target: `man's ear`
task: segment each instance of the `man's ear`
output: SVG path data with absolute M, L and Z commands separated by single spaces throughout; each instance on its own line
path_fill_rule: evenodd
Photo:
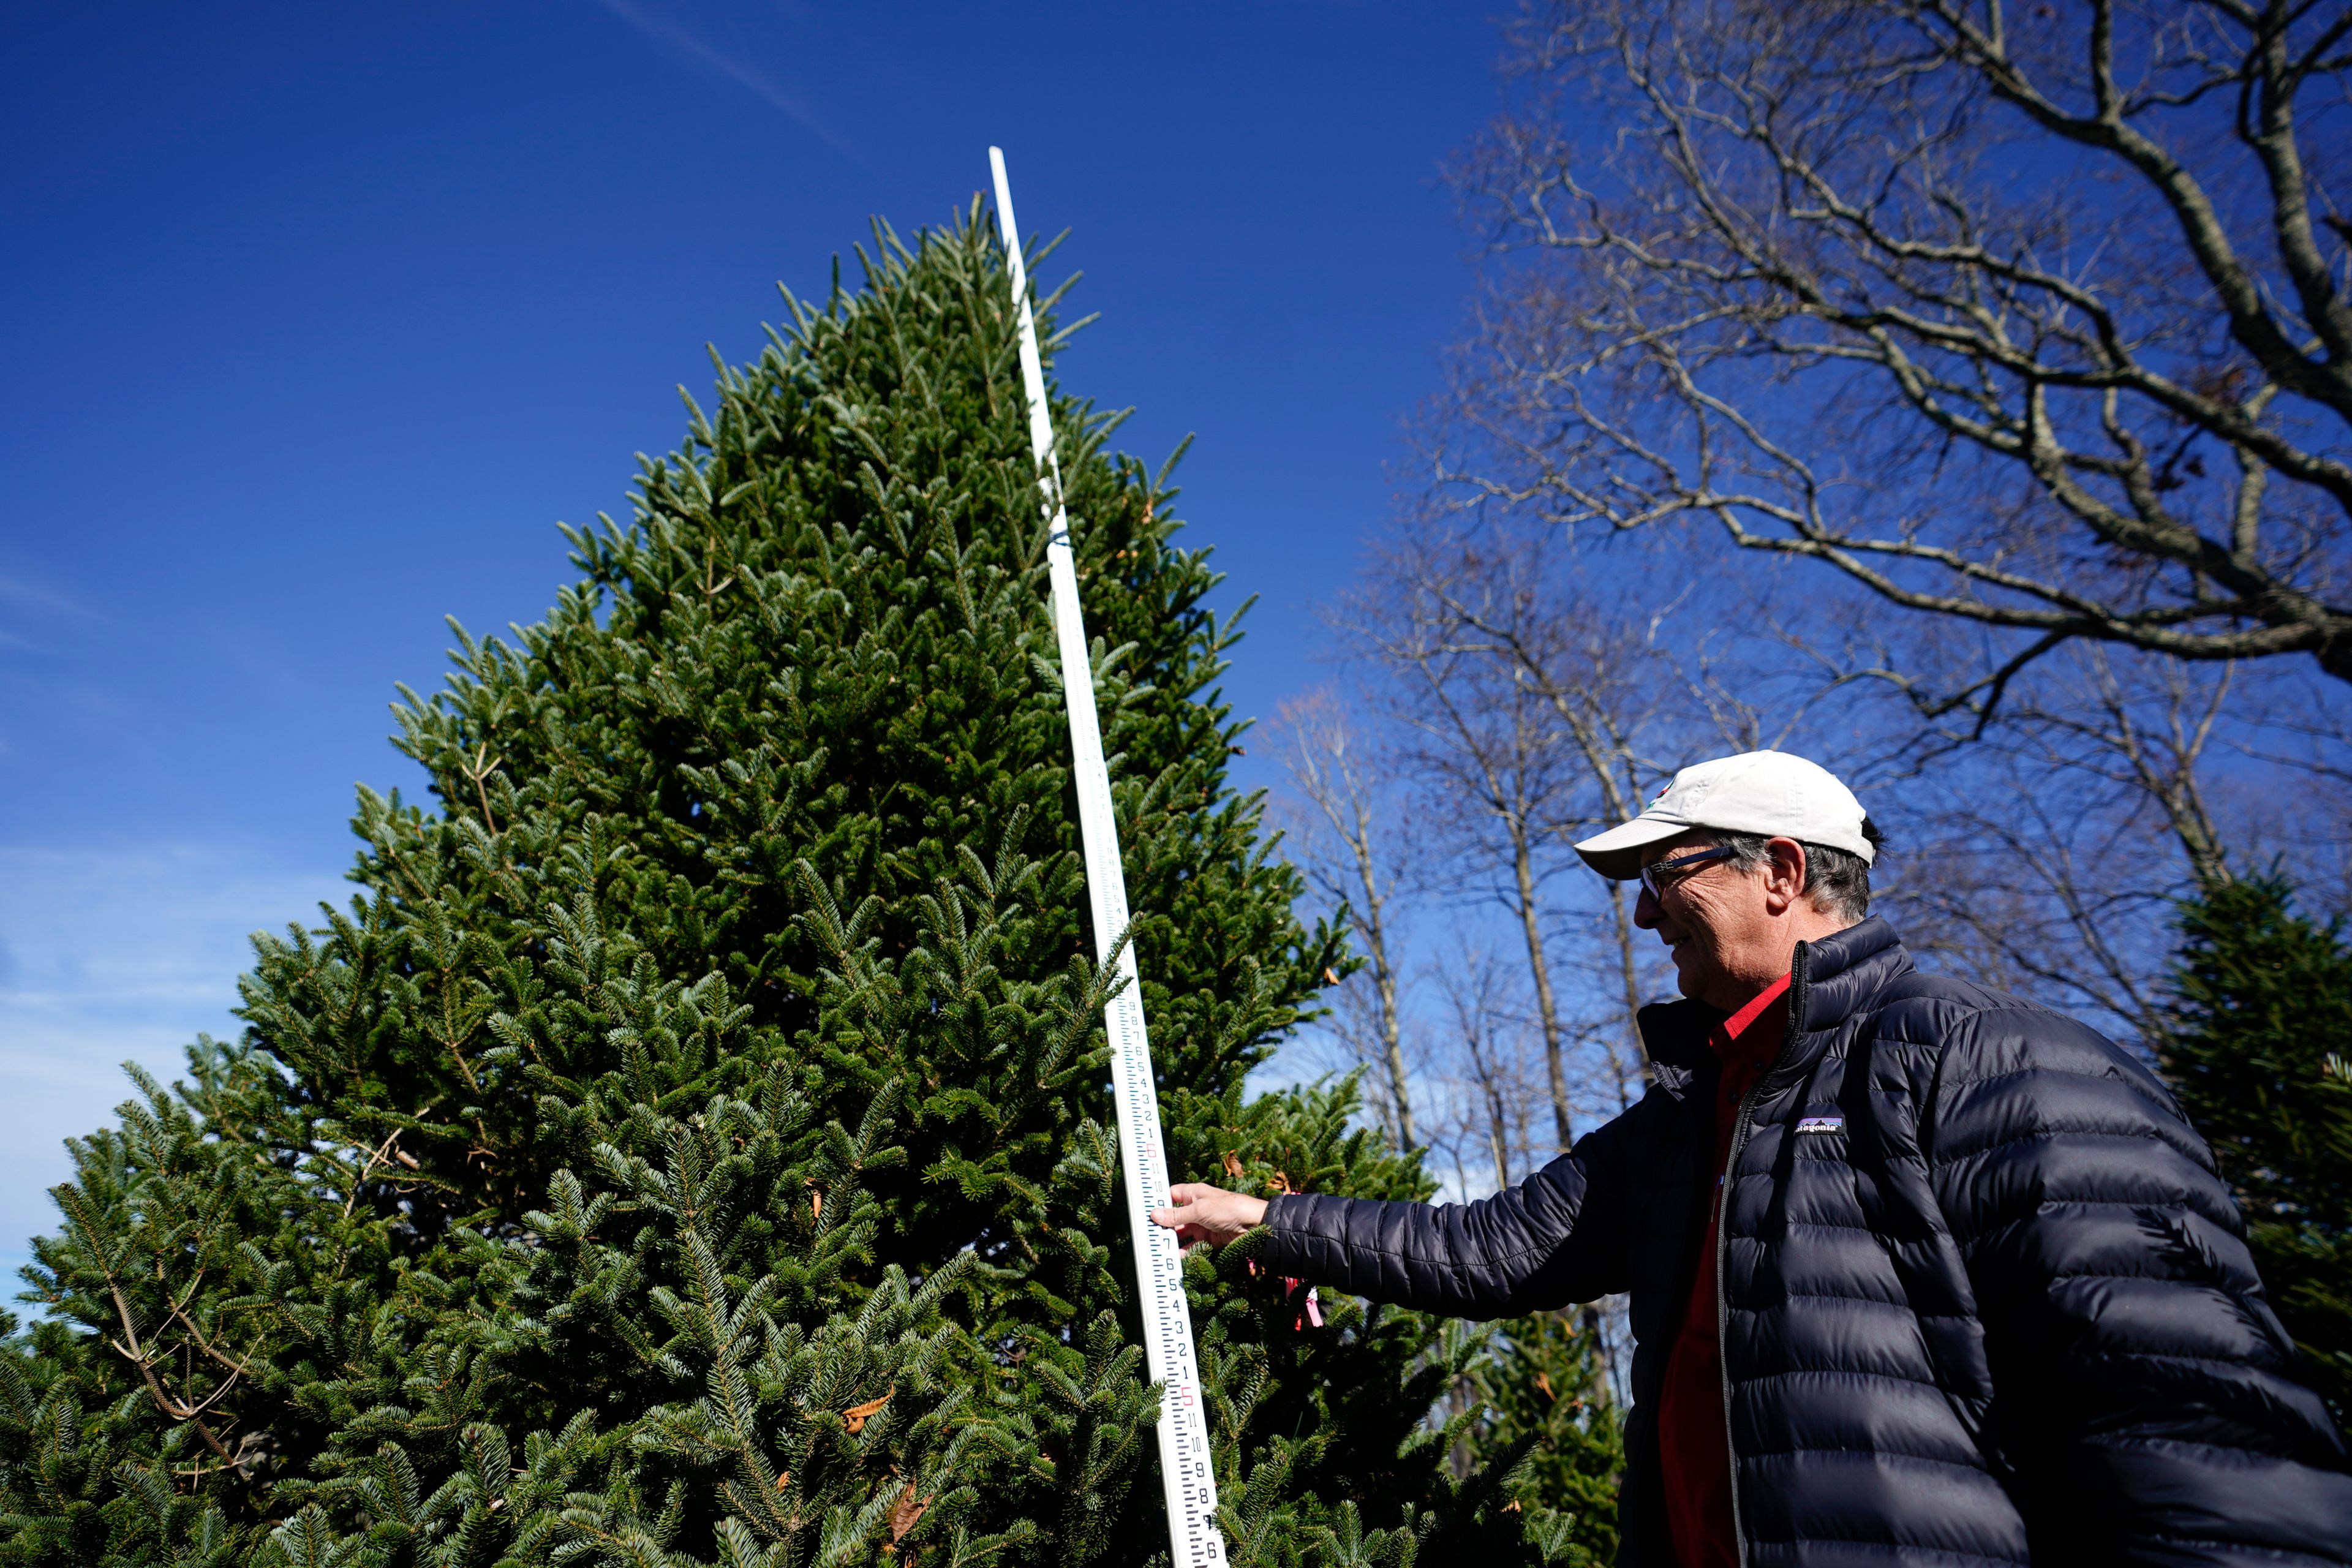
M 1774 837 L 1768 842 L 1769 859 L 1763 870 L 1769 911 L 1778 917 L 1803 898 L 1808 868 L 1808 857 L 1803 844 L 1792 838 Z

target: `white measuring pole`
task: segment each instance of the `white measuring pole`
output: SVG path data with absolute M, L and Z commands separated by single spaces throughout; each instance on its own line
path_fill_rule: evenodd
M 1150 1223 L 1149 1212 L 1168 1203 L 1169 1181 L 1134 948 L 1131 942 L 1118 952 L 1118 972 L 1124 984 L 1105 1008 L 1106 1031 L 1113 1052 L 1113 1079 L 1124 1189 L 1139 1279 L 1149 1373 L 1165 1391 L 1158 1432 L 1174 1568 L 1224 1568 L 1226 1549 L 1213 1519 L 1217 1501 L 1180 1247 L 1173 1232 Z M 1106 961 L 1130 921 L 1071 545 L 1031 300 L 1003 154 L 990 148 L 996 204 L 1019 322 L 1020 352 L 1033 451 L 1050 518 L 1047 553 L 1062 680 L 1065 687 L 1087 877 L 1098 962 Z

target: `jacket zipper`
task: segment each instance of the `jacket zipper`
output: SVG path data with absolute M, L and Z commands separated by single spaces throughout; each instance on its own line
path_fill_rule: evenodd
M 1748 1552 L 1740 1510 L 1738 1458 L 1732 1417 L 1732 1388 L 1728 1367 L 1727 1306 L 1725 1263 L 1727 1256 L 1730 1183 L 1748 1135 L 1754 1105 L 1766 1081 L 1788 1058 L 1801 1029 L 1806 989 L 1806 944 L 1800 942 L 1794 956 L 1788 1005 L 1790 1012 L 1781 1048 L 1740 1100 L 1730 1146 L 1718 1178 L 1715 1227 L 1715 1279 L 1718 1362 L 1729 1476 L 1731 1510 L 1737 1563 L 1747 1568 Z
M 1732 1419 L 1732 1387 L 1728 1368 L 1727 1318 L 1725 1270 L 1727 1244 L 1729 1184 L 1740 1152 L 1747 1139 L 1752 1109 L 1769 1068 L 1742 1098 L 1728 1153 L 1719 1176 L 1715 1205 L 1715 1275 L 1718 1362 L 1729 1472 L 1731 1510 L 1737 1563 L 1745 1568 L 1748 1561 L 1747 1542 L 1740 1510 L 1738 1465 Z

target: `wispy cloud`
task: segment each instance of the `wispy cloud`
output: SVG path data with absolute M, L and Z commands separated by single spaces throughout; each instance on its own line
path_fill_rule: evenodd
M 0 648 L 26 651 L 45 651 L 45 645 L 28 630 L 28 623 L 38 621 L 53 626 L 60 622 L 78 621 L 106 626 L 107 618 L 76 597 L 53 585 L 0 572 Z
M 294 921 L 315 923 L 319 900 L 342 901 L 353 889 L 331 869 L 273 866 L 266 854 L 215 846 L 148 845 L 100 851 L 0 847 L 0 1079 L 8 1089 L 0 1100 L 0 1264 L 22 1261 L 26 1237 L 56 1229 L 57 1215 L 46 1190 L 69 1173 L 61 1140 L 110 1123 L 113 1108 L 133 1093 L 120 1064 L 135 1060 L 166 1081 L 184 1073 L 184 1048 L 200 1031 L 228 1038 L 237 1031 L 236 979 L 252 962 L 247 933 Z
M 866 162 L 854 146 L 825 125 L 806 104 L 751 66 L 715 47 L 674 21 L 630 0 L 600 0 L 606 10 L 642 33 L 681 52 L 698 64 L 751 91 L 832 148 L 860 165 Z
M 61 615 L 89 616 L 93 613 L 78 601 L 57 589 L 19 578 L 0 574 L 0 602 Z

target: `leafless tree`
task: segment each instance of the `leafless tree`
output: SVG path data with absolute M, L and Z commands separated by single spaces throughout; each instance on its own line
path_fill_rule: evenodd
M 2267 869 L 2274 865 L 2288 871 L 2317 913 L 2352 915 L 2352 701 L 2308 683 L 2274 679 L 2268 669 L 2242 670 L 2227 709 L 2228 722 L 2220 744 L 2232 762 L 2209 786 L 2223 838 L 2243 866 Z
M 2178 900 L 2252 872 L 2284 871 L 2320 913 L 2343 910 L 2352 812 L 2340 781 L 2352 774 L 2352 703 L 2336 687 L 2263 665 L 2204 664 L 2088 644 L 2064 652 L 2013 695 L 2005 721 L 1975 746 L 1906 785 L 1907 872 L 1900 886 L 1907 936 L 1996 984 L 2093 1015 L 2145 1041 L 2165 1026 Z
M 1517 549 L 1461 551 L 1454 572 L 1424 579 L 1432 606 L 1450 623 L 1451 644 L 1461 656 L 1492 661 L 1504 672 L 1513 694 L 1532 697 L 1547 710 L 1577 762 L 1598 811 L 1559 814 L 1549 826 L 1554 835 L 1571 839 L 1580 829 L 1631 818 L 1644 803 L 1644 784 L 1672 772 L 1675 761 L 1645 752 L 1645 729 L 1659 709 L 1659 661 L 1647 627 L 1609 624 L 1588 605 L 1549 604 L 1534 585 L 1541 582 L 1540 542 L 1519 541 Z M 1601 883 L 1624 1008 L 1622 1033 L 1606 1043 L 1622 1093 L 1644 1055 L 1633 1020 L 1643 1001 L 1633 925 L 1622 885 Z
M 1927 715 L 1988 718 L 2021 672 L 2070 642 L 2108 643 L 2215 663 L 2301 654 L 2352 682 L 2352 595 L 2345 579 L 2352 502 L 2352 329 L 2347 196 L 2352 0 L 2075 0 L 2016 7 L 2003 0 L 1562 0 L 1530 5 L 1513 32 L 1515 100 L 1454 173 L 1498 254 L 1435 457 L 1448 484 L 1579 529 L 1628 531 L 1696 520 L 1732 550 L 1807 560 L 1878 600 L 1987 632 L 1968 665 L 1884 667 Z
M 1406 1058 L 1394 914 L 1404 855 L 1404 833 L 1396 819 L 1397 804 L 1389 769 L 1338 694 L 1327 688 L 1286 702 L 1278 709 L 1278 754 L 1295 789 L 1300 866 L 1322 898 L 1345 909 L 1364 957 L 1371 995 L 1370 1051 L 1381 1069 L 1382 1115 L 1401 1149 L 1419 1147 Z
M 1465 947 L 1442 967 L 1440 980 L 1467 1074 L 1460 1085 L 1470 1091 L 1466 1115 L 1457 1116 L 1456 1138 L 1462 1144 L 1481 1145 L 1491 1164 L 1496 1191 L 1511 1186 L 1525 1141 L 1523 1109 L 1528 1101 L 1519 1086 L 1512 1033 L 1514 1016 L 1503 973 L 1487 955 Z
M 1570 1142 L 1585 1078 L 1571 1059 L 1593 1046 L 1602 1057 L 1613 1110 L 1637 1094 L 1645 1064 L 1634 1016 L 1656 984 L 1654 951 L 1634 926 L 1625 889 L 1593 878 L 1571 854 L 1575 838 L 1633 816 L 1675 767 L 1721 747 L 1704 633 L 1694 632 L 1679 657 L 1668 657 L 1661 633 L 1689 595 L 1643 609 L 1650 584 L 1606 582 L 1561 552 L 1554 531 L 1428 526 L 1405 530 L 1375 557 L 1363 592 L 1349 604 L 1342 626 L 1381 679 L 1375 689 L 1383 717 L 1408 738 L 1401 746 L 1426 807 L 1421 814 L 1450 868 L 1453 889 L 1490 892 L 1507 915 L 1528 963 L 1528 994 L 1559 1147 Z M 1558 977 L 1563 958 L 1572 965 L 1571 996 L 1563 994 Z
M 2125 1036 L 2149 1039 L 2162 1026 L 2173 901 L 2184 889 L 2223 882 L 2232 875 L 2208 787 L 2217 733 L 2237 682 L 2235 667 L 2116 656 L 2102 647 L 2072 649 L 2050 672 L 2074 676 L 2057 692 L 2029 689 L 2019 694 L 2005 722 L 1961 760 L 1912 784 L 1906 824 L 1919 830 L 1904 888 L 1906 933 L 1916 949 L 1939 954 L 1989 983 L 2095 1016 Z
M 1563 845 L 1591 830 L 1632 818 L 1675 770 L 1706 754 L 1781 746 L 1806 722 L 1816 702 L 1841 684 L 1803 670 L 1790 682 L 1729 658 L 1693 596 L 1558 569 L 1555 538 L 1489 526 L 1474 535 L 1423 545 L 1414 591 L 1454 657 L 1488 663 L 1516 697 L 1534 699 L 1549 714 L 1578 770 L 1576 808 L 1554 813 L 1549 830 Z M 1622 1012 L 1613 1026 L 1596 1035 L 1609 1060 L 1622 1109 L 1641 1079 L 1644 1056 L 1635 1017 L 1645 998 L 1639 938 L 1624 885 L 1601 881 L 1599 898 Z M 1769 688 L 1780 698 L 1769 715 L 1758 698 Z
M 1349 628 L 1390 679 L 1381 692 L 1387 717 L 1413 738 L 1411 752 L 1429 824 L 1451 831 L 1457 846 L 1489 842 L 1499 864 L 1475 853 L 1453 858 L 1465 884 L 1488 889 L 1509 913 L 1525 952 L 1558 1148 L 1568 1148 L 1574 1133 L 1567 1042 L 1546 924 L 1546 885 L 1569 864 L 1562 857 L 1563 827 L 1576 820 L 1580 765 L 1548 704 L 1475 644 L 1465 644 L 1449 598 L 1456 590 L 1491 596 L 1533 595 L 1532 584 L 1500 578 L 1454 539 L 1417 535 L 1404 539 L 1376 565 L 1370 591 L 1349 606 Z

